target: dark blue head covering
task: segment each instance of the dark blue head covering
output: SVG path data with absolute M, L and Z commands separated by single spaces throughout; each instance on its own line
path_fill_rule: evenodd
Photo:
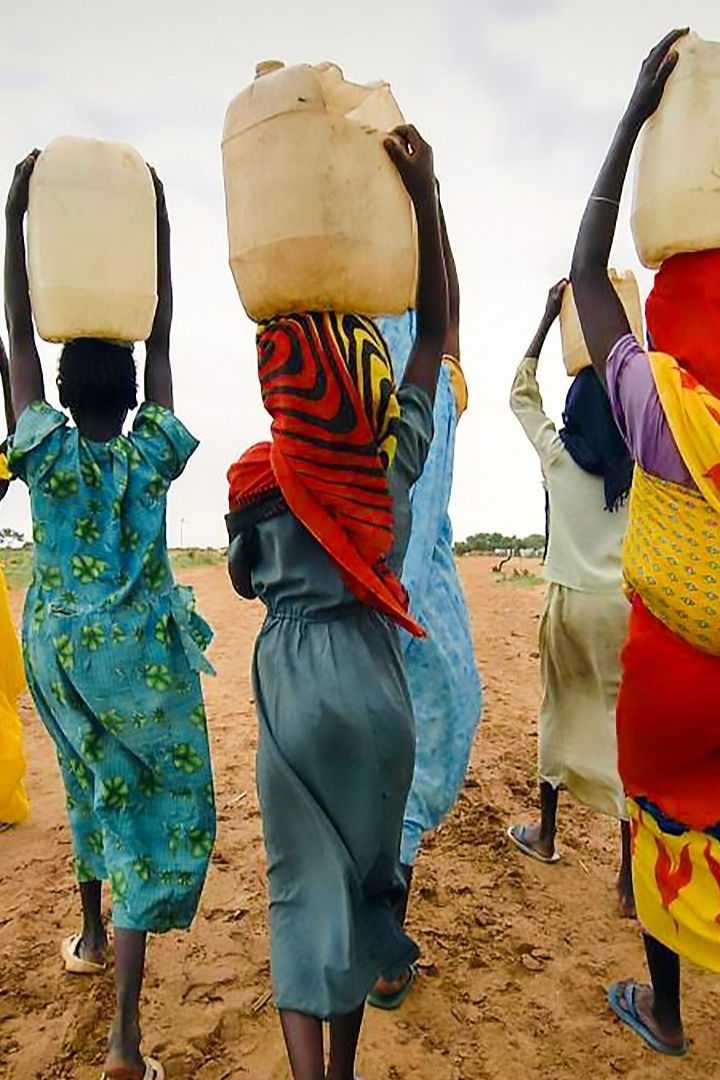
M 618 509 L 628 495 L 632 481 L 633 463 L 631 456 L 614 420 L 607 392 L 593 368 L 585 368 L 575 377 L 567 396 L 563 418 L 564 426 L 560 432 L 561 439 L 576 464 L 589 473 L 604 478 L 605 509 L 611 511 Z

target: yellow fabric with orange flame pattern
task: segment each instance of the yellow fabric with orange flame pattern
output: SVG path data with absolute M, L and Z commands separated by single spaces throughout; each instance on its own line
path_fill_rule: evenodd
M 674 952 L 705 968 L 720 973 L 720 842 L 716 837 L 694 830 L 681 831 L 673 824 L 667 823 L 673 832 L 666 831 L 653 814 L 633 799 L 629 799 L 633 852 L 633 878 L 638 917 L 647 932 Z

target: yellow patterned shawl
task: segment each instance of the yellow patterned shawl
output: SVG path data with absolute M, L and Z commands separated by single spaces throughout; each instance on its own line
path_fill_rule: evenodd
M 623 552 L 624 574 L 630 590 L 638 594 L 650 612 L 663 622 L 670 630 L 700 650 L 720 656 L 720 402 L 667 354 L 651 353 L 650 364 L 658 394 L 673 437 L 698 490 L 667 482 L 636 468 L 631 499 L 629 523 Z
M 720 512 L 720 400 L 704 387 L 672 357 L 663 353 L 651 353 L 649 358 L 653 376 L 663 410 L 680 453 L 700 492 L 710 505 Z

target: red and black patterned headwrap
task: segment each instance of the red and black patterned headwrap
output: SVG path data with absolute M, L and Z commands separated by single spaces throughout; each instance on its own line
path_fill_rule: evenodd
M 258 520 L 288 508 L 327 551 L 350 590 L 362 602 L 377 609 L 417 637 L 425 633 L 409 614 L 407 596 L 399 579 L 390 570 L 386 562 L 393 543 L 393 512 L 386 472 L 395 450 L 398 409 L 389 354 L 382 336 L 371 319 L 327 312 L 281 317 L 258 329 L 259 374 L 263 401 L 272 418 L 272 442 L 255 445 L 229 470 L 231 518 L 237 528 L 245 520 Z

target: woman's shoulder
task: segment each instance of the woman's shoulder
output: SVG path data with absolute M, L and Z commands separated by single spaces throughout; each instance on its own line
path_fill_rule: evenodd
M 172 410 L 153 402 L 147 401 L 138 410 L 128 441 L 136 453 L 168 482 L 175 480 L 183 471 L 189 459 L 198 447 L 199 442 L 189 431 Z
M 70 427 L 67 415 L 55 409 L 42 399 L 29 403 L 18 419 L 16 429 L 10 441 L 8 458 L 11 472 L 32 487 L 38 476 L 53 466 L 61 455 L 68 440 L 76 435 L 76 430 Z

